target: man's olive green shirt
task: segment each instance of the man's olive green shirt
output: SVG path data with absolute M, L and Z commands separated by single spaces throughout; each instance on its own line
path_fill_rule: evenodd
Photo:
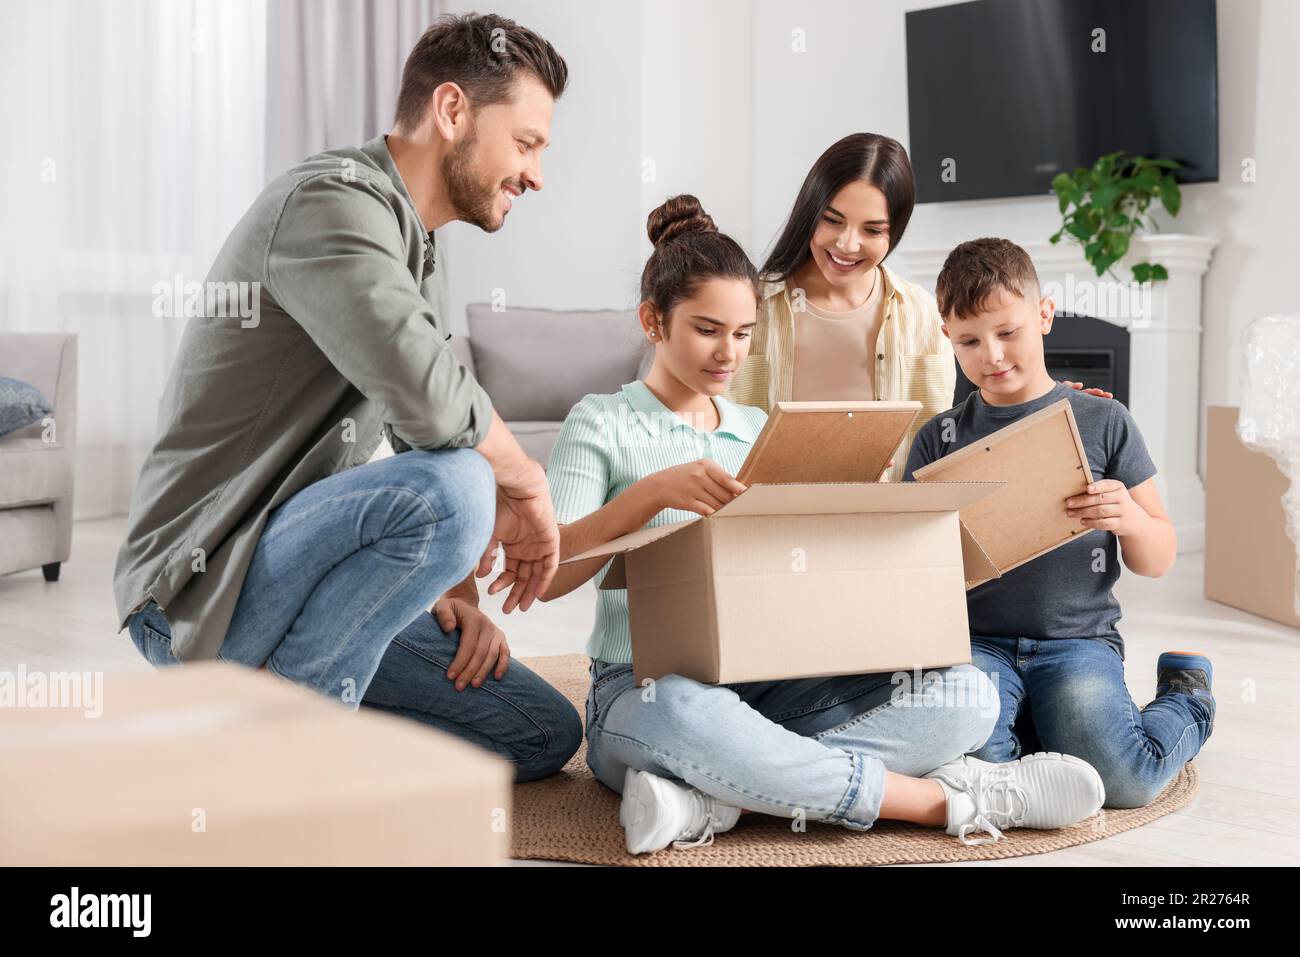
M 182 661 L 217 657 L 268 513 L 309 484 L 368 461 L 385 434 L 396 451 L 477 446 L 493 420 L 490 399 L 450 350 L 444 270 L 435 269 L 434 248 L 382 136 L 361 146 L 316 154 L 270 183 L 233 230 L 214 262 L 205 289 L 219 283 L 257 283 L 257 316 L 242 316 L 209 295 L 202 317 L 189 318 L 160 406 L 158 433 L 135 489 L 126 538 L 115 565 L 114 588 L 120 623 L 152 597 L 171 625 L 173 654 Z

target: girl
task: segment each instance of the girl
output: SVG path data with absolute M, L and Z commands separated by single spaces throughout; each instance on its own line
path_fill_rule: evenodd
M 966 843 L 996 842 L 1005 826 L 1060 827 L 1096 813 L 1104 797 L 1097 772 L 1079 759 L 1039 753 L 1002 766 L 961 757 L 987 740 L 998 714 L 996 688 L 977 669 L 965 664 L 929 674 L 923 688 L 902 693 L 889 673 L 712 685 L 669 674 L 644 688 L 634 684 L 626 590 L 601 590 L 589 645 L 591 685 L 586 707 L 589 766 L 602 783 L 623 795 L 620 817 L 631 854 L 710 842 L 747 811 L 824 821 L 863 831 L 881 817 L 943 827 Z M 761 409 L 733 404 L 722 393 L 748 355 L 759 277 L 739 245 L 718 231 L 694 196 L 672 197 L 649 216 L 648 231 L 654 250 L 642 273 L 639 321 L 656 357 L 645 380 L 627 384 L 615 395 L 586 395 L 566 417 L 547 470 L 566 557 L 639 528 L 710 514 L 745 490 L 734 477 L 767 417 Z M 562 595 L 608 570 L 600 558 L 560 568 L 543 601 Z M 816 610 L 792 608 L 791 637 L 816 619 Z

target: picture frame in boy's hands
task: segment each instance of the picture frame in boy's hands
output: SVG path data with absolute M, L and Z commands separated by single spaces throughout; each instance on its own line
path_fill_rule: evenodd
M 1093 477 L 1069 400 L 1064 399 L 914 471 L 916 481 L 1005 481 L 1002 489 L 961 509 L 960 518 L 1002 575 L 1091 530 L 1067 514 L 1066 499 L 1085 492 Z
M 736 477 L 744 485 L 821 482 L 873 482 L 880 479 L 923 406 L 918 400 L 893 401 L 817 402 L 777 402 Z

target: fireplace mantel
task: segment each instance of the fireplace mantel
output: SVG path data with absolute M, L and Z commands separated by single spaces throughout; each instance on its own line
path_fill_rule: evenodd
M 1204 487 L 1197 470 L 1200 411 L 1200 361 L 1202 281 L 1217 240 L 1177 233 L 1136 236 L 1128 255 L 1112 269 L 1118 277 L 1131 277 L 1130 264 L 1145 261 L 1162 263 L 1169 272 L 1169 280 L 1151 284 L 1147 315 L 1139 308 L 1110 315 L 1101 310 L 1089 313 L 1130 331 L 1130 407 L 1159 471 L 1157 485 L 1178 533 L 1180 551 L 1201 551 L 1204 546 Z M 1043 287 L 1081 291 L 1084 283 L 1096 283 L 1110 278 L 1098 279 L 1077 245 L 1063 241 L 1058 246 L 1045 242 L 1021 244 L 1033 259 Z M 900 254 L 899 274 L 932 292 L 950 247 L 917 247 Z M 1081 312 L 1067 303 L 1057 302 L 1058 310 Z

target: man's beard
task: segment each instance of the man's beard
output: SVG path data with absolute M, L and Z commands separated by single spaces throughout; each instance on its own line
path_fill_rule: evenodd
M 477 132 L 474 128 L 468 137 L 450 151 L 443 159 L 441 166 L 450 201 L 459 219 L 490 233 L 499 230 L 505 218 L 496 219 L 495 207 L 499 186 L 479 183 L 473 176 L 470 161 L 471 150 L 476 142 Z

